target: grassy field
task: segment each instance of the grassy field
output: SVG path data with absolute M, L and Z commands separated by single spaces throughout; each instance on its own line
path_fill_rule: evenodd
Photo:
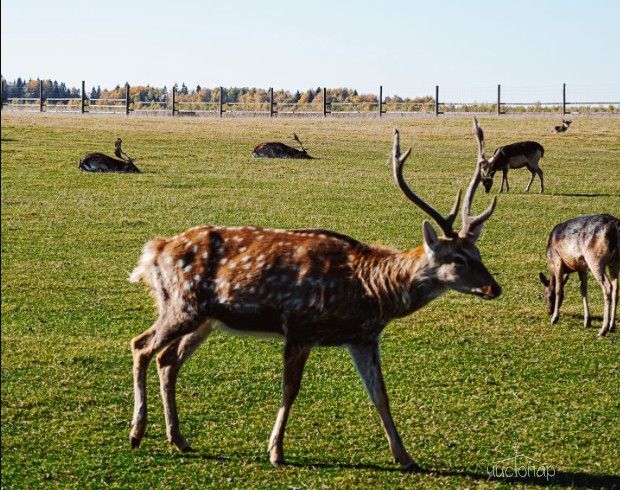
M 597 487 L 620 485 L 620 333 L 597 340 L 595 328 L 584 330 L 577 278 L 570 279 L 559 325 L 550 327 L 537 274 L 545 268 L 546 237 L 554 224 L 577 215 L 604 212 L 620 215 L 620 118 L 577 118 L 567 134 L 551 134 L 556 118 L 481 118 L 489 148 L 517 140 L 534 139 L 545 145 L 546 194 L 522 192 L 530 174 L 522 169 L 510 172 L 511 194 L 501 196 L 478 247 L 505 292 L 493 302 L 450 292 L 414 315 L 390 324 L 382 337 L 383 366 L 395 419 L 408 450 L 425 471 L 403 475 L 391 459 L 379 420 L 344 349 L 314 349 L 308 364 L 301 392 L 291 415 L 284 447 L 290 465 L 276 470 L 269 465 L 266 445 L 279 403 L 282 343 L 214 333 L 185 366 L 179 379 L 178 398 L 182 429 L 195 452 L 178 454 L 167 443 L 154 363 L 149 368 L 149 430 L 138 451 L 129 449 L 128 434 L 133 402 L 129 341 L 155 320 L 152 301 L 142 286 L 126 282 L 144 242 L 156 235 L 171 235 L 201 223 L 279 227 L 327 227 L 366 242 L 407 249 L 421 244 L 423 215 L 392 185 L 389 158 L 392 127 L 399 126 L 404 147 L 414 146 L 405 170 L 413 189 L 446 213 L 457 189 L 466 187 L 476 162 L 470 118 L 402 120 L 219 120 L 23 115 L 2 113 L 2 488 L 66 487 L 159 488 L 316 488 L 491 487 L 552 484 Z M 116 135 L 144 173 L 140 175 L 84 174 L 77 170 L 78 157 L 92 150 L 110 153 Z M 252 146 L 265 140 L 289 140 L 294 130 L 317 159 L 310 161 L 252 160 Z M 554 469 L 553 479 L 490 477 L 488 470 L 517 455 L 520 467 L 527 456 Z M 591 306 L 599 328 L 602 315 L 602 295 L 594 280 L 590 281 Z M 476 211 L 487 205 L 491 195 L 477 194 Z

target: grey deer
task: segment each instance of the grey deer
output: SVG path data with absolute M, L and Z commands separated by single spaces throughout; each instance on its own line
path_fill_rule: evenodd
M 482 166 L 482 182 L 486 192 L 489 192 L 493 183 L 493 178 L 496 172 L 502 171 L 502 179 L 500 193 L 503 192 L 505 182 L 506 186 L 506 191 L 509 192 L 509 186 L 507 177 L 509 169 L 517 169 L 525 166 L 531 173 L 531 177 L 525 191 L 528 192 L 536 175 L 539 176 L 541 184 L 541 193 L 544 192 L 543 172 L 539 165 L 539 161 L 544 155 L 544 147 L 535 141 L 524 141 L 498 147 L 495 151 L 492 157 L 487 160 L 485 156 L 484 135 L 483 130 L 474 116 L 474 131 L 478 146 L 478 161 Z
M 135 406 L 130 436 L 131 445 L 136 448 L 145 434 L 147 419 L 146 389 L 147 365 L 158 351 L 157 364 L 169 442 L 183 452 L 190 447 L 180 431 L 174 388 L 180 367 L 214 329 L 282 338 L 284 342 L 282 398 L 268 446 L 271 463 L 276 466 L 284 463 L 283 441 L 289 412 L 301 386 L 302 374 L 311 349 L 316 346 L 341 346 L 347 348 L 382 421 L 392 455 L 405 471 L 416 469 L 417 465 L 406 450 L 393 420 L 381 369 L 379 346 L 381 332 L 391 320 L 406 316 L 421 308 L 448 290 L 454 290 L 489 300 L 500 295 L 501 289 L 483 263 L 476 245 L 484 223 L 492 215 L 497 199 L 479 216 L 470 216 L 472 201 L 481 178 L 477 168 L 463 199 L 462 228 L 458 233 L 452 229 L 460 203 L 460 190 L 449 216 L 445 217 L 415 194 L 403 179 L 403 166 L 410 153 L 400 154 L 399 132 L 394 130 L 392 159 L 394 178 L 405 196 L 435 221 L 443 233 L 440 237 L 428 221 L 423 222 L 423 245 L 411 250 L 400 251 L 367 245 L 339 233 L 322 229 L 283 230 L 248 227 L 197 226 L 171 238 L 157 238 L 148 242 L 130 281 L 145 281 L 156 300 L 159 316 L 153 325 L 132 340 Z
M 293 134 L 293 139 L 299 143 L 301 149 L 296 149 L 280 142 L 272 142 L 262 143 L 256 146 L 253 151 L 252 156 L 256 158 L 280 158 L 303 159 L 312 159 L 296 134 Z
M 539 278 L 545 288 L 545 299 L 548 313 L 551 317 L 551 323 L 555 324 L 559 319 L 559 312 L 564 296 L 564 287 L 571 273 L 577 272 L 580 279 L 580 287 L 584 310 L 584 327 L 590 326 L 592 317 L 588 306 L 587 288 L 588 270 L 592 273 L 602 289 L 604 297 L 604 313 L 602 326 L 598 333 L 600 337 L 615 329 L 618 297 L 618 278 L 620 267 L 620 220 L 608 214 L 595 214 L 575 218 L 556 225 L 551 232 L 548 241 L 547 249 L 548 279 L 541 271 Z
M 569 128 L 569 127 L 572 122 L 573 121 L 563 119 L 562 121 L 562 125 L 558 126 L 555 126 L 554 129 L 555 132 L 558 133 L 566 132 Z
M 90 153 L 81 158 L 79 162 L 79 169 L 83 171 L 92 172 L 110 172 L 133 173 L 141 173 L 134 163 L 133 159 L 128 156 L 121 148 L 122 141 L 120 137 L 115 140 L 115 154 L 116 158 L 111 157 L 102 153 Z

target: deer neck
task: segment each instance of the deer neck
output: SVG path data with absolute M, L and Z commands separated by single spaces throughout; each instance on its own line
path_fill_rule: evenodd
M 367 295 L 376 299 L 384 316 L 392 318 L 404 316 L 422 307 L 443 293 L 446 289 L 437 278 L 436 271 L 436 265 L 429 259 L 422 245 L 414 249 L 391 253 L 379 256 L 375 255 L 368 258 L 360 266 L 358 274 L 361 280 Z

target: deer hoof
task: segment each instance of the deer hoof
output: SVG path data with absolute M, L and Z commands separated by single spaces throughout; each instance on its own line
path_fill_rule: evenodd
M 141 440 L 140 438 L 134 436 L 130 436 L 130 442 L 132 449 L 135 449 L 139 447 Z
M 559 320 L 559 316 L 555 317 L 552 317 L 551 322 L 552 325 L 556 324 Z
M 272 466 L 276 468 L 281 467 L 285 465 L 285 460 L 282 458 L 277 458 L 275 459 L 270 459 L 270 462 Z
M 415 472 L 419 472 L 422 468 L 416 463 L 412 460 L 411 462 L 401 465 L 401 471 L 409 473 Z

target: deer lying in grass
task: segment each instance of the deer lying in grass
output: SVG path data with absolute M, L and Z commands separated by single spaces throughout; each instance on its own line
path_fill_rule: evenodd
M 115 141 L 115 154 L 118 158 L 114 158 L 101 153 L 90 153 L 81 158 L 79 162 L 79 169 L 83 171 L 92 172 L 113 172 L 136 173 L 142 173 L 135 165 L 132 159 L 121 149 L 122 140 L 118 137 Z
M 525 191 L 528 192 L 536 175 L 539 176 L 541 184 L 541 193 L 544 192 L 543 172 L 538 165 L 539 160 L 544 156 L 544 148 L 539 143 L 532 141 L 519 142 L 503 146 L 498 147 L 491 158 L 487 160 L 485 157 L 484 138 L 484 133 L 476 118 L 474 116 L 474 130 L 478 146 L 478 161 L 482 166 L 482 182 L 486 192 L 488 193 L 492 187 L 494 174 L 498 171 L 502 171 L 502 180 L 500 192 L 503 192 L 505 182 L 506 186 L 506 191 L 509 192 L 509 187 L 507 177 L 509 169 L 515 169 L 525 167 L 530 171 L 531 177 Z
M 584 327 L 590 326 L 591 320 L 587 295 L 587 283 L 588 269 L 592 273 L 602 289 L 605 301 L 603 323 L 598 335 L 602 336 L 615 329 L 618 294 L 618 278 L 620 267 L 620 220 L 608 214 L 599 214 L 578 217 L 556 225 L 550 234 L 547 247 L 547 261 L 550 275 L 549 279 L 541 272 L 538 277 L 545 287 L 545 297 L 548 314 L 552 316 L 551 323 L 555 324 L 559 319 L 559 312 L 564 296 L 564 287 L 571 272 L 579 272 L 580 286 L 584 309 Z M 605 274 L 607 269 L 610 277 Z
M 304 159 L 313 159 L 308 154 L 302 143 L 296 134 L 293 134 L 293 139 L 298 142 L 300 146 L 299 150 L 291 147 L 283 143 L 277 142 L 273 142 L 263 143 L 256 146 L 253 151 L 252 156 L 256 158 L 281 158 Z
M 572 121 L 570 121 L 563 119 L 562 121 L 562 125 L 560 126 L 556 126 L 554 127 L 554 131 L 557 133 L 561 133 L 567 131 Z
M 130 438 L 131 445 L 137 448 L 145 432 L 147 417 L 146 392 L 146 369 L 153 355 L 159 351 L 157 363 L 169 442 L 181 451 L 190 447 L 180 431 L 175 398 L 175 385 L 180 367 L 214 329 L 279 337 L 284 340 L 284 366 L 282 386 L 282 401 L 269 442 L 270 461 L 275 466 L 284 463 L 283 439 L 289 412 L 300 388 L 304 366 L 311 349 L 316 346 L 346 346 L 371 398 L 377 408 L 394 458 L 406 471 L 417 467 L 404 447 L 391 415 L 380 364 L 379 341 L 381 332 L 391 320 L 409 315 L 450 289 L 488 299 L 496 298 L 502 290 L 484 265 L 475 244 L 485 221 L 492 215 L 496 200 L 478 217 L 469 216 L 473 198 L 480 179 L 479 169 L 474 173 L 463 202 L 461 231 L 456 233 L 453 226 L 460 202 L 460 191 L 449 215 L 444 217 L 409 188 L 403 179 L 403 165 L 410 153 L 400 154 L 399 133 L 395 129 L 393 143 L 393 172 L 398 185 L 407 198 L 437 222 L 444 235 L 439 237 L 428 220 L 423 223 L 424 244 L 412 250 L 397 251 L 366 245 L 342 234 L 322 229 L 280 230 L 246 227 L 198 226 L 171 238 L 158 238 L 148 242 L 130 281 L 143 280 L 150 288 L 158 306 L 159 317 L 153 326 L 132 340 L 135 405 Z

